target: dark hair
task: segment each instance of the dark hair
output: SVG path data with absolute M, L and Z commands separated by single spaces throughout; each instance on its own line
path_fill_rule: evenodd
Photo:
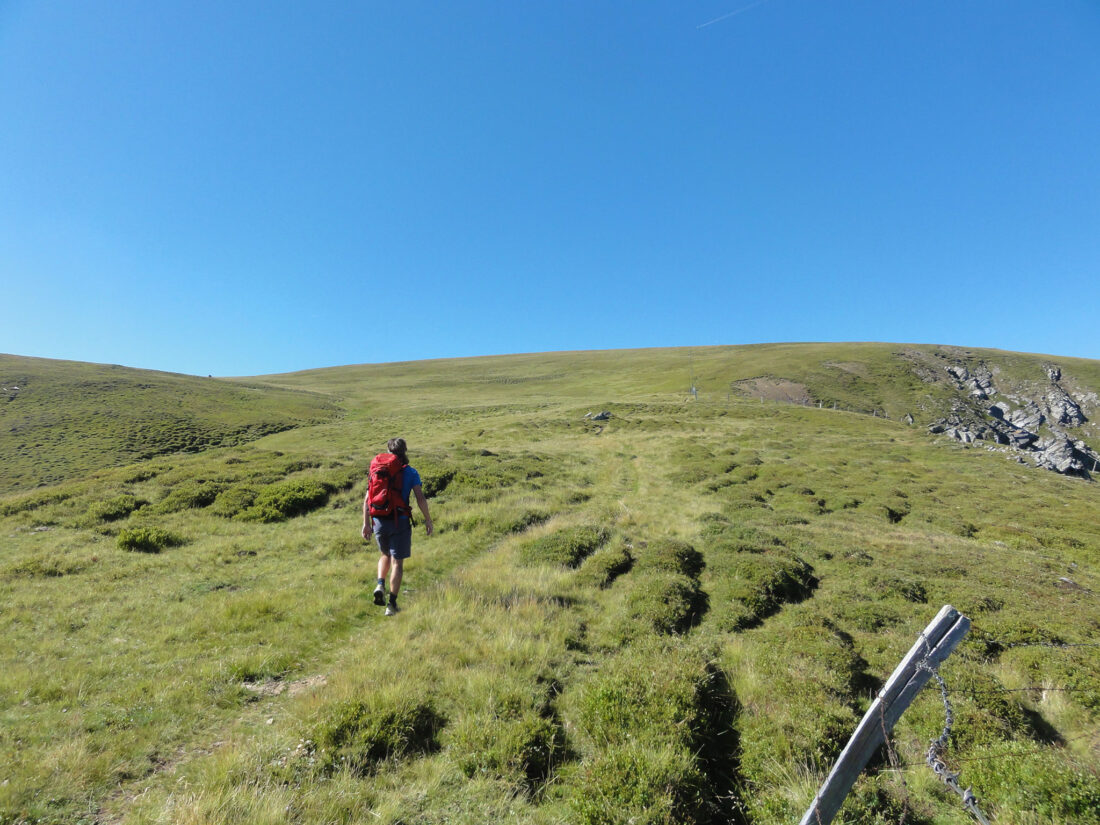
M 393 438 L 388 441 L 387 446 L 388 450 L 399 457 L 404 463 L 408 464 L 407 455 L 407 446 L 405 440 L 402 438 Z

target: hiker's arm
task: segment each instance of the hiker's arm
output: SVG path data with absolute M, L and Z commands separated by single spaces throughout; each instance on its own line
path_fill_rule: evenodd
M 433 531 L 433 523 L 429 512 L 428 503 L 420 485 L 416 485 L 413 489 L 417 502 L 419 508 L 424 517 L 425 526 L 427 535 L 432 535 Z
M 373 532 L 373 524 L 369 512 L 369 502 L 367 497 L 364 497 L 363 508 L 363 520 L 362 535 L 364 539 L 369 539 Z

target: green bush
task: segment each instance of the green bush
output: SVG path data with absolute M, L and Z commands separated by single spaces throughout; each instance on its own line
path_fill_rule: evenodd
M 667 744 L 653 745 L 629 742 L 611 747 L 579 768 L 577 780 L 569 784 L 570 802 L 579 822 L 589 825 L 687 825 L 709 821 L 706 803 L 705 778 L 689 751 Z
M 257 497 L 257 490 L 249 486 L 234 486 L 220 492 L 212 503 L 210 511 L 222 517 L 229 518 L 236 516 L 251 507 Z
M 548 777 L 552 769 L 563 757 L 565 750 L 564 736 L 560 724 L 529 710 L 516 718 L 502 719 L 492 714 L 481 716 L 473 715 L 464 719 L 450 735 L 449 749 L 466 777 L 489 777 L 521 782 L 531 790 Z
M 637 567 L 639 571 L 662 571 L 680 574 L 689 578 L 696 579 L 705 567 L 704 557 L 688 543 L 673 539 L 662 539 L 653 542 L 638 554 Z
M 130 494 L 123 494 L 109 499 L 94 502 L 88 507 L 86 514 L 89 519 L 96 522 L 110 522 L 119 520 L 128 517 L 132 512 L 147 504 Z
M 55 578 L 83 571 L 85 565 L 75 560 L 52 554 L 25 559 L 9 567 L 7 571 L 9 576 L 31 578 Z
M 700 590 L 698 582 L 680 574 L 658 571 L 647 573 L 633 588 L 627 598 L 626 629 L 647 628 L 661 634 L 683 633 L 700 618 L 706 609 L 706 595 Z
M 783 603 L 800 601 L 809 596 L 817 585 L 817 580 L 810 565 L 798 557 L 786 558 L 770 553 L 744 556 L 734 562 L 728 588 L 730 597 L 740 603 L 741 609 L 731 611 L 732 618 L 731 629 L 743 629 L 776 612 Z
M 47 505 L 62 502 L 72 497 L 72 493 L 55 491 L 36 493 L 0 503 L 0 518 L 24 512 L 30 512 Z
M 533 526 L 543 523 L 549 519 L 550 514 L 544 511 L 538 510 L 526 510 L 506 520 L 506 532 L 515 533 L 521 532 Z
M 888 598 L 892 596 L 898 596 L 909 602 L 924 604 L 928 601 L 927 589 L 923 584 L 915 580 L 894 576 L 885 576 L 883 577 L 875 577 L 872 584 L 873 588 L 880 598 Z
M 159 528 L 151 527 L 135 527 L 121 530 L 117 538 L 117 545 L 121 550 L 150 553 L 157 553 L 165 548 L 178 546 L 184 543 L 184 539 L 176 534 Z
M 578 574 L 579 580 L 583 583 L 602 589 L 609 587 L 617 577 L 630 571 L 634 562 L 632 554 L 626 546 L 606 547 L 599 550 L 585 560 Z
M 963 780 L 980 792 L 981 806 L 986 813 L 999 807 L 1031 812 L 1035 818 L 1027 821 L 1095 825 L 1100 822 L 1100 781 L 1095 766 L 1068 764 L 1056 751 L 1036 750 L 1033 742 L 1021 741 L 1007 745 L 1002 743 L 974 750 L 974 759 L 963 766 Z
M 724 736 L 732 725 L 736 711 L 736 703 L 722 674 L 702 647 L 679 639 L 651 637 L 606 660 L 602 668 L 565 699 L 580 741 L 590 750 L 632 740 L 669 741 L 696 753 L 706 747 L 710 739 Z
M 416 699 L 403 690 L 393 689 L 371 694 L 363 699 L 346 701 L 323 709 L 324 718 L 316 727 L 312 740 L 317 743 L 319 759 L 323 769 L 329 772 L 345 768 L 359 775 L 368 774 L 383 760 L 399 759 L 412 754 L 433 752 L 438 749 L 437 735 L 445 723 L 430 701 Z
M 701 536 L 705 543 L 706 554 L 717 553 L 727 554 L 738 553 L 762 553 L 774 548 L 784 546 L 779 538 L 752 527 L 731 525 L 715 519 L 707 519 L 701 532 Z
M 163 500 L 157 505 L 156 509 L 161 512 L 175 512 L 188 509 L 198 509 L 207 507 L 214 503 L 218 495 L 225 489 L 226 485 L 221 483 L 202 481 L 197 481 L 180 484 L 173 488 Z
M 524 543 L 519 550 L 519 558 L 522 563 L 530 565 L 541 564 L 554 564 L 574 568 L 606 542 L 608 535 L 606 530 L 591 526 L 585 525 L 561 529 L 552 533 Z
M 326 486 L 315 480 L 302 479 L 286 481 L 268 486 L 259 490 L 252 505 L 248 509 L 241 512 L 239 517 L 246 520 L 268 523 L 281 521 L 307 513 L 324 505 L 328 499 L 330 491 Z

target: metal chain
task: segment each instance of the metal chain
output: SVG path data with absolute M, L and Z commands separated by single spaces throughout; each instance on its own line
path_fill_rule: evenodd
M 1020 647 L 1041 647 L 1057 649 L 1100 647 L 1100 642 L 1072 643 L 1057 642 L 1035 641 L 1031 642 L 1027 641 L 1013 642 L 997 638 L 990 635 L 981 640 L 983 641 L 995 644 L 1005 649 Z M 972 628 L 983 636 L 986 632 L 981 628 Z
M 940 736 L 931 742 L 926 757 L 926 762 L 940 780 L 961 797 L 965 808 L 981 825 L 989 825 L 988 820 L 978 807 L 977 799 L 970 788 L 963 789 L 958 781 L 959 773 L 952 773 L 941 757 L 947 749 L 954 720 L 953 708 L 950 701 L 946 684 L 936 668 L 928 663 L 928 657 L 931 653 L 931 648 L 925 639 L 926 657 L 917 664 L 917 668 L 930 674 L 938 682 L 945 711 L 945 724 Z
M 1100 643 L 1064 643 L 1042 642 L 1006 642 L 994 639 L 990 639 L 993 643 L 1000 645 L 1006 649 L 1020 647 L 1040 647 L 1060 649 L 1077 648 L 1100 647 Z

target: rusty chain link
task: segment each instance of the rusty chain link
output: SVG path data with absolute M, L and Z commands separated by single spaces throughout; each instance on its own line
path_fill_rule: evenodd
M 950 700 L 946 684 L 936 667 L 929 664 L 928 659 L 931 649 L 926 639 L 925 644 L 928 655 L 917 664 L 917 668 L 930 674 L 938 683 L 945 711 L 945 725 L 939 737 L 931 742 L 926 755 L 926 762 L 940 780 L 961 797 L 965 808 L 981 825 L 989 825 L 989 821 L 978 807 L 977 799 L 970 788 L 963 789 L 958 781 L 959 774 L 951 771 L 942 758 L 947 749 L 954 720 L 954 712 Z

